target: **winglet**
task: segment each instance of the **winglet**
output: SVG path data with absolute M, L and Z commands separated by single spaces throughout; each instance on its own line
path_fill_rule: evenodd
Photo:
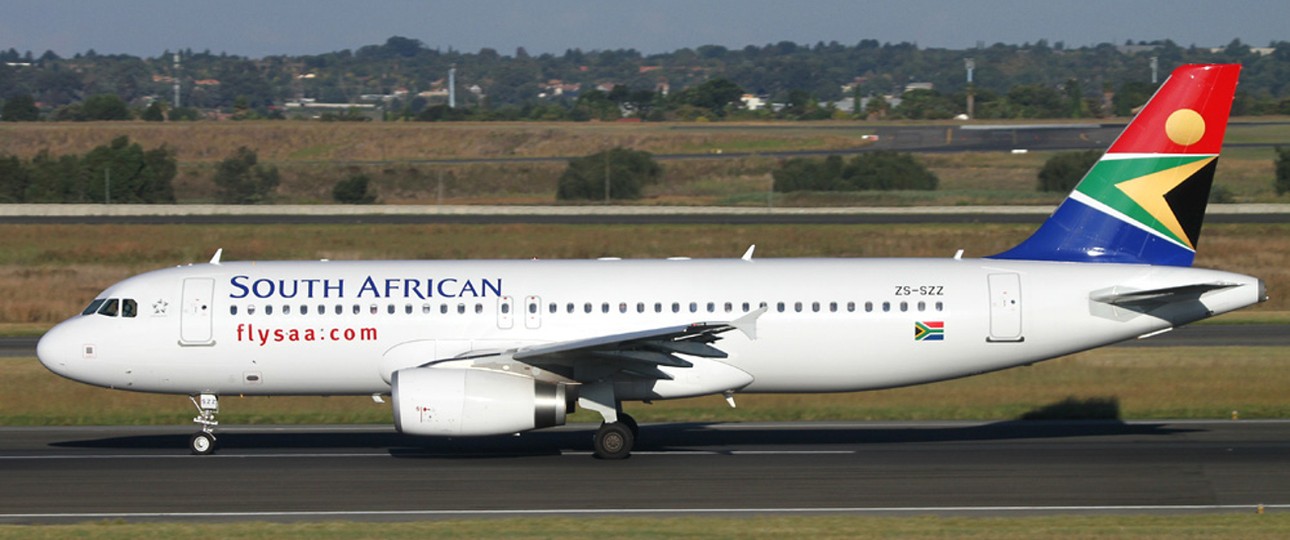
M 746 251 L 741 258 L 742 260 L 747 261 L 752 261 L 753 254 L 756 246 L 753 243 Z
M 744 333 L 750 340 L 757 340 L 756 329 L 756 322 L 759 317 L 768 311 L 768 307 L 764 306 L 730 322 L 730 326 Z
M 209 262 L 210 264 L 215 265 L 219 265 L 221 262 L 222 248 L 218 248 L 217 250 Z

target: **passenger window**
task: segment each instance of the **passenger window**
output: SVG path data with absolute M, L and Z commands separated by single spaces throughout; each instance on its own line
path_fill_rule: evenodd
M 135 300 L 131 299 L 124 299 L 122 302 L 122 316 L 128 318 L 134 318 L 137 314 L 137 304 Z
M 785 311 L 785 303 L 783 302 L 778 302 L 777 305 L 777 311 L 781 313 Z
M 637 312 L 640 313 L 644 313 L 646 308 L 645 309 L 645 304 L 642 302 L 638 302 L 637 305 Z
M 663 307 L 661 302 L 657 302 L 655 303 L 654 304 L 654 312 L 657 313 L 662 313 Z
M 500 307 L 500 310 L 502 314 L 509 314 L 510 312 L 510 304 L 507 302 L 503 301 Z
M 691 313 L 696 313 L 698 310 L 698 304 L 695 302 L 691 302 L 689 305 L 689 309 Z
M 302 315 L 307 315 L 309 310 L 307 305 L 301 305 L 299 309 L 299 313 Z
M 920 313 L 921 312 L 925 310 L 926 305 L 924 301 L 919 301 L 917 304 L 917 309 Z
M 98 314 L 116 318 L 119 312 L 119 299 L 107 299 L 98 310 Z
M 730 302 L 725 302 L 723 307 L 724 307 L 724 312 L 729 313 L 733 311 L 733 304 Z
M 571 302 L 566 304 L 566 312 L 570 314 L 572 314 L 575 310 L 575 305 Z
M 360 314 L 361 313 L 361 309 L 360 305 L 356 304 L 355 303 L 352 307 L 352 313 L 356 315 Z
M 387 307 L 387 313 L 391 315 L 395 314 L 396 310 L 396 306 L 393 304 L 388 304 Z
M 538 304 L 534 303 L 528 305 L 528 312 L 531 314 L 536 314 L 538 311 Z
M 743 304 L 742 302 L 742 311 L 746 313 L 750 311 L 750 305 L 748 302 L 744 302 Z
M 264 314 L 267 315 L 272 315 L 273 311 L 273 306 L 271 305 L 266 305 L 264 308 Z
M 593 309 L 592 303 L 588 302 L 584 304 L 584 312 L 588 314 L 592 313 Z
M 829 311 L 832 312 L 837 312 L 838 310 L 838 306 L 837 302 L 830 302 L 829 305 Z
M 460 314 L 465 314 L 466 312 L 466 307 L 464 303 L 459 303 L 457 307 L 457 313 Z
M 679 313 L 680 311 L 680 306 L 679 302 L 673 302 L 671 308 L 672 306 L 672 312 L 675 313 Z
M 248 305 L 247 308 L 247 314 L 250 315 L 254 315 L 257 308 L 253 305 Z
M 847 303 L 847 311 L 850 312 L 854 312 L 856 308 L 856 305 L 854 301 Z
M 548 309 L 549 313 L 554 314 L 558 313 L 558 307 L 556 303 L 552 302 L 550 303 L 549 304 Z
M 815 312 L 819 312 L 821 307 L 820 303 L 818 302 L 813 302 L 812 305 L 812 311 Z
M 414 308 L 412 304 L 405 304 L 405 314 L 411 315 L 414 311 Z
M 282 310 L 282 314 L 286 315 L 291 313 L 290 305 L 283 305 Z
M 869 301 L 866 301 L 864 305 L 865 312 L 872 312 L 873 310 L 873 303 Z
M 95 299 L 83 310 L 82 315 L 89 315 L 97 313 L 98 310 L 105 301 L 105 299 Z
M 900 303 L 900 312 L 904 312 L 908 311 L 908 302 L 904 301 L 903 301 L 901 302 Z
M 477 314 L 481 314 L 483 311 L 483 305 L 480 303 L 476 303 L 474 307 L 474 312 Z
M 440 307 L 440 313 L 443 314 L 448 314 L 449 310 L 449 308 L 447 304 L 441 304 Z
M 609 313 L 610 309 L 609 303 L 607 302 L 602 302 L 602 306 L 601 307 L 602 313 Z
M 369 309 L 370 315 L 374 315 L 378 314 L 379 310 L 378 305 L 374 304 L 370 304 Z
M 891 308 L 891 306 L 890 302 L 884 301 L 882 304 L 882 311 L 885 312 L 889 312 Z
M 230 308 L 230 315 L 237 315 L 238 309 L 236 305 L 231 305 Z
M 795 312 L 802 312 L 803 310 L 803 306 L 802 302 L 798 301 L 799 302 L 795 302 L 794 307 Z
M 627 303 L 623 302 L 619 304 L 619 312 L 622 313 L 626 313 L 627 311 Z
M 430 304 L 426 303 L 422 305 L 422 313 L 427 315 L 432 313 L 432 307 Z
M 325 315 L 326 313 L 326 306 L 321 304 L 320 304 L 318 305 L 317 306 L 317 311 L 316 311 L 318 315 Z
M 935 310 L 939 312 L 943 310 L 943 304 L 940 300 L 935 303 Z
M 711 313 L 715 312 L 715 303 L 709 301 L 706 305 L 707 313 Z

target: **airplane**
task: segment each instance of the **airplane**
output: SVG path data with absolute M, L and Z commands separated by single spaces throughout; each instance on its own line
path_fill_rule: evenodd
M 73 380 L 113 389 L 187 395 L 199 411 L 189 451 L 200 456 L 215 451 L 219 396 L 364 395 L 391 400 L 395 427 L 403 434 L 456 437 L 511 434 L 563 424 L 577 406 L 596 412 L 604 419 L 592 438 L 595 457 L 626 459 L 639 435 L 638 425 L 622 404 L 720 394 L 733 406 L 736 394 L 864 391 L 929 383 L 1025 365 L 1138 337 L 1145 337 L 1267 300 L 1265 282 L 1253 276 L 1191 267 L 1241 66 L 1212 64 L 1179 66 L 1070 194 L 1032 235 L 1008 251 L 978 259 L 962 258 L 808 259 L 754 258 L 752 246 L 742 257 L 722 260 L 552 260 L 223 262 L 219 250 L 209 262 L 153 271 L 118 282 L 97 295 L 84 311 L 49 330 L 38 343 L 38 358 L 50 371 Z

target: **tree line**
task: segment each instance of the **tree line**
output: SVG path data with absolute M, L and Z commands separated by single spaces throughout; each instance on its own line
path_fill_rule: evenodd
M 169 100 L 174 77 L 181 82 L 181 108 L 162 111 L 166 117 L 193 118 L 196 111 L 211 111 L 242 118 L 281 118 L 287 101 L 302 98 L 329 103 L 378 103 L 380 117 L 428 120 L 580 120 L 628 117 L 647 119 L 722 119 L 739 109 L 724 91 L 754 94 L 776 104 L 775 109 L 758 113 L 762 117 L 809 119 L 840 116 L 832 104 L 888 96 L 902 99 L 901 106 L 852 113 L 862 117 L 877 112 L 912 118 L 939 118 L 961 113 L 969 92 L 976 100 L 976 116 L 984 118 L 1022 118 L 1124 115 L 1152 93 L 1150 58 L 1158 59 L 1162 79 L 1176 65 L 1199 62 L 1238 62 L 1244 66 L 1234 114 L 1290 114 L 1290 42 L 1276 42 L 1258 50 L 1236 39 L 1217 50 L 1176 44 L 1168 40 L 1070 48 L 1061 43 L 996 44 L 963 50 L 921 48 L 909 43 L 881 43 L 867 39 L 849 45 L 834 42 L 806 45 L 788 42 L 733 48 L 708 46 L 647 55 L 631 49 L 531 55 L 521 48 L 509 55 L 487 48 L 474 52 L 428 48 L 419 40 L 396 36 L 382 44 L 315 55 L 254 58 L 182 50 L 183 68 L 173 71 L 171 50 L 150 58 L 83 52 L 66 59 L 49 51 L 40 56 L 0 50 L 0 99 L 20 101 L 5 119 L 27 119 L 35 103 L 39 118 L 73 120 L 102 118 L 90 98 L 113 95 L 130 106 L 131 115 L 142 117 L 154 101 Z M 445 106 L 446 73 L 456 65 L 459 109 Z M 975 63 L 974 85 L 967 85 L 963 62 L 970 57 Z M 335 111 L 324 116 L 338 120 L 371 118 Z M 909 82 L 928 82 L 932 88 L 905 89 Z

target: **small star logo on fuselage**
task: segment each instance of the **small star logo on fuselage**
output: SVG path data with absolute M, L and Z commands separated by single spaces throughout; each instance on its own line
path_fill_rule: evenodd
M 168 304 L 165 300 L 159 299 L 152 306 L 154 311 L 154 315 L 165 315 L 167 312 Z

